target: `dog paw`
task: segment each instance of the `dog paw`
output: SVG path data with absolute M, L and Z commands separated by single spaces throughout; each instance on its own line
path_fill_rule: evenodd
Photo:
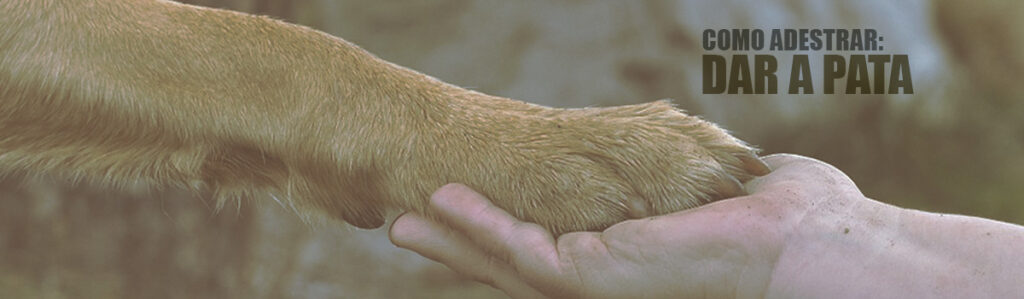
M 658 215 L 693 207 L 716 200 L 745 194 L 741 182 L 769 172 L 769 168 L 757 156 L 755 150 L 710 122 L 685 114 L 664 101 L 645 104 L 605 108 L 532 110 L 527 113 L 529 117 L 510 114 L 494 118 L 481 130 L 490 132 L 486 139 L 460 153 L 458 168 L 467 170 L 450 182 L 461 182 L 481 192 L 501 207 L 524 220 L 537 223 L 557 233 L 600 230 L 623 220 Z

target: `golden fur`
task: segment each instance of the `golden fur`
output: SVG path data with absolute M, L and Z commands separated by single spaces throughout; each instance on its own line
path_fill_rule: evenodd
M 382 226 L 386 209 L 423 210 L 430 192 L 447 183 L 459 182 L 478 190 L 517 216 L 559 232 L 600 229 L 624 219 L 674 211 L 742 192 L 737 181 L 768 172 L 752 149 L 709 122 L 684 114 L 665 102 L 609 108 L 555 109 L 492 96 L 457 87 L 377 58 L 354 45 L 315 30 L 261 17 L 158 0 L 0 0 L 0 168 L 0 172 L 47 173 L 89 180 L 117 187 L 135 183 L 206 190 L 219 200 L 270 196 L 305 210 L 322 211 L 362 228 Z

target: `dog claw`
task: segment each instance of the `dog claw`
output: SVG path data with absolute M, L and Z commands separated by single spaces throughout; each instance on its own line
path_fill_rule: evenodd
M 647 206 L 645 201 L 640 199 L 634 199 L 630 200 L 627 200 L 627 216 L 633 219 L 637 219 L 644 218 L 650 216 Z
M 715 184 L 714 189 L 721 198 L 730 198 L 739 196 L 746 195 L 745 191 L 742 184 L 733 176 L 728 176 L 724 179 L 720 180 Z
M 771 172 L 771 168 L 768 165 L 755 155 L 751 154 L 752 155 L 739 155 L 738 157 L 743 164 L 743 169 L 747 171 L 750 174 L 757 176 L 761 176 L 766 175 Z

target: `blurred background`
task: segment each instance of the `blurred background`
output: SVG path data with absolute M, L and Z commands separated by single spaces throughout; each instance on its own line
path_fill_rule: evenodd
M 1024 76 L 1024 2 L 992 0 L 972 1 L 815 1 L 811 0 L 729 1 L 662 0 L 642 1 L 535 1 L 461 0 L 411 1 L 259 0 L 201 0 L 193 4 L 266 15 L 316 28 L 351 41 L 388 60 L 477 91 L 558 107 L 608 106 L 672 98 L 680 107 L 724 126 L 766 153 L 796 153 L 824 160 L 849 174 L 868 197 L 904 207 L 985 217 L 1019 224 L 1024 223 Z M 8 177 L 0 180 L 0 298 L 503 298 L 503 293 L 464 279 L 444 267 L 389 244 L 384 230 L 361 231 L 342 224 L 306 225 L 291 213 L 273 204 L 245 204 L 215 213 L 210 202 L 182 191 L 151 195 L 143 190 L 114 191 L 38 178 Z M 818 95 L 701 95 L 701 54 L 711 54 L 701 49 L 701 31 L 707 28 L 875 28 L 884 38 L 882 54 L 909 54 L 915 95 L 821 95 L 820 82 L 815 82 Z M 791 52 L 777 52 L 781 92 L 786 91 Z M 815 78 L 820 78 L 821 52 L 810 54 Z

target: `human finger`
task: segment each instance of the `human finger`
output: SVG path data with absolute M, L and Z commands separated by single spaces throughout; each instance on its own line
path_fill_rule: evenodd
M 544 298 L 542 294 L 518 277 L 509 265 L 488 254 L 459 233 L 434 221 L 414 213 L 405 213 L 397 218 L 389 230 L 389 236 L 393 243 L 397 246 L 411 250 L 425 257 L 443 264 L 455 271 L 472 279 L 485 283 L 501 290 L 513 298 Z

